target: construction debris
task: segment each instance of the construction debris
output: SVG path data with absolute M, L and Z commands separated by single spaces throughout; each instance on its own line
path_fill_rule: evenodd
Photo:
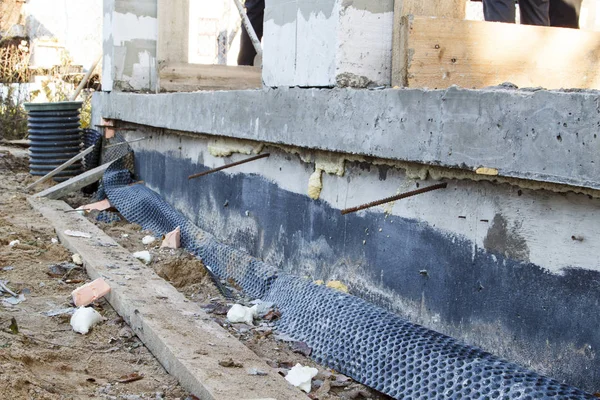
M 80 267 L 72 263 L 65 262 L 58 264 L 53 264 L 48 267 L 47 275 L 53 278 L 62 278 L 66 276 L 73 270 Z
M 304 392 L 309 393 L 311 390 L 311 385 L 312 379 L 318 374 L 318 370 L 315 368 L 304 366 L 298 363 L 289 371 L 285 378 L 288 382 L 304 391 Z
M 77 231 L 69 230 L 65 230 L 64 233 L 65 235 L 75 237 L 87 238 L 91 238 L 92 237 L 89 233 Z
M 296 353 L 301 354 L 307 357 L 309 357 L 312 352 L 312 349 L 304 342 L 293 342 L 291 345 L 292 352 Z
M 152 255 L 148 252 L 150 251 L 141 251 L 133 253 L 133 257 L 145 263 L 145 264 L 149 264 L 152 260 Z
M 8 281 L 4 281 L 0 280 L 0 293 L 2 293 L 4 292 L 9 294 L 14 297 L 17 297 L 17 294 L 13 291 L 11 290 L 7 287 Z
M 104 317 L 91 307 L 79 307 L 75 312 L 71 318 L 70 323 L 72 327 L 75 332 L 83 334 L 87 334 L 91 328 L 98 323 L 104 320 Z
M 145 245 L 149 245 L 156 241 L 156 238 L 153 236 L 146 236 L 142 239 L 142 243 Z
M 177 227 L 176 229 L 166 234 L 164 240 L 162 241 L 161 248 L 167 248 L 176 249 L 180 248 L 180 242 L 181 232 L 180 227 Z
M 257 307 L 256 305 L 250 308 L 239 304 L 235 304 L 230 309 L 227 314 L 227 318 L 229 322 L 234 323 L 245 323 L 248 325 L 253 325 L 253 320 L 257 315 Z
M 247 370 L 248 375 L 260 376 L 264 376 L 268 375 L 267 373 L 263 371 L 256 368 L 251 368 Z
M 72 307 L 57 309 L 44 312 L 41 314 L 50 317 L 62 315 L 67 314 L 71 314 L 75 312 L 75 308 Z
M 274 308 L 274 303 L 272 302 L 265 302 L 260 300 L 256 300 L 250 303 L 255 306 L 256 310 L 256 315 L 259 317 L 265 319 L 269 319 L 265 317 L 271 313 L 275 311 Z
M 26 300 L 24 294 L 20 294 L 17 296 L 15 296 L 7 298 L 3 298 L 2 301 L 3 305 L 7 305 L 12 306 L 17 305 Z
M 85 205 L 78 207 L 78 210 L 85 210 L 90 211 L 94 210 L 99 211 L 105 211 L 111 209 L 111 205 L 108 199 L 106 199 L 101 201 Z
M 133 372 L 133 373 L 126 375 L 122 376 L 117 382 L 122 383 L 128 383 L 136 381 L 143 379 L 143 375 Z
M 72 259 L 73 263 L 79 266 L 81 266 L 83 265 L 83 261 L 80 255 L 76 253 L 77 254 L 73 254 Z
M 98 278 L 91 282 L 76 289 L 72 292 L 72 296 L 74 304 L 79 307 L 86 306 L 90 304 L 96 300 L 104 296 L 110 292 L 110 287 L 102 278 Z

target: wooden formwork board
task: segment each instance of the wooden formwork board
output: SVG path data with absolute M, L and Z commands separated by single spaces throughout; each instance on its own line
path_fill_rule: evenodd
M 161 91 L 171 92 L 180 91 L 213 90 L 236 90 L 257 89 L 262 87 L 262 78 L 260 68 L 245 66 L 209 65 L 179 63 L 164 66 L 160 71 L 160 85 Z
M 600 33 L 570 29 L 509 24 L 416 16 L 403 16 L 398 27 L 400 39 L 394 45 L 393 85 L 417 88 L 446 88 L 453 85 L 469 88 L 480 88 L 510 82 L 520 87 L 541 87 L 551 89 L 569 88 L 600 89 Z

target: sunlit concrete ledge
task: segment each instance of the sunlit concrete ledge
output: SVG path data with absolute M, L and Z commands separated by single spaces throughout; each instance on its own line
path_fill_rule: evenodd
M 434 165 L 473 171 L 484 166 L 502 176 L 600 189 L 600 137 L 600 92 L 527 91 L 502 89 L 468 90 L 453 87 L 446 90 L 387 89 L 382 90 L 328 89 L 276 89 L 159 94 L 98 93 L 93 102 L 103 117 L 161 128 L 245 139 Z

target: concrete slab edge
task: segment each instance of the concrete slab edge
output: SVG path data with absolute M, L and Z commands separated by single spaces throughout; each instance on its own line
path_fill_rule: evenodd
M 309 399 L 306 395 L 290 385 L 260 358 L 215 322 L 196 304 L 189 301 L 171 285 L 143 265 L 95 225 L 79 214 L 63 212 L 72 208 L 62 201 L 28 197 L 29 204 L 53 225 L 60 241 L 67 249 L 82 256 L 85 268 L 92 279 L 101 277 L 109 283 L 111 291 L 106 298 L 169 373 L 178 379 L 184 388 L 200 398 L 210 400 L 264 400 Z M 243 364 L 245 368 L 225 368 L 218 365 L 219 361 L 230 357 Z M 89 239 L 69 236 L 64 233 L 68 229 L 87 232 L 93 236 Z M 251 376 L 246 372 L 248 368 L 256 368 L 267 372 L 267 376 Z
M 376 90 L 332 89 L 276 89 L 233 91 L 203 91 L 191 93 L 149 94 L 123 93 L 99 93 L 94 96 L 94 108 L 102 117 L 158 128 L 242 139 L 422 164 L 473 172 L 482 169 L 493 171 L 493 175 L 600 190 L 599 170 L 596 155 L 600 148 L 600 138 L 596 132 L 600 123 L 600 92 L 578 92 L 502 90 L 498 89 L 472 90 L 453 87 L 445 90 L 396 89 Z

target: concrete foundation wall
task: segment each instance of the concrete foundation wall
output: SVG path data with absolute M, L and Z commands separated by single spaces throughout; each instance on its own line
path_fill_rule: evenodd
M 600 340 L 597 330 L 600 319 L 595 311 L 600 301 L 600 226 L 597 222 L 600 200 L 583 195 L 535 191 L 485 182 L 448 180 L 448 188 L 342 217 L 340 209 L 436 183 L 412 177 L 407 171 L 367 162 L 345 163 L 342 176 L 323 172 L 321 196 L 315 201 L 307 195 L 308 183 L 319 163 L 319 154 L 297 153 L 269 145 L 261 150 L 273 154 L 269 158 L 190 181 L 187 175 L 247 157 L 236 153 L 261 149 L 259 143 L 230 142 L 224 139 L 143 128 L 129 135 L 130 139 L 152 135 L 152 139 L 134 143 L 138 176 L 199 226 L 226 242 L 283 269 L 313 280 L 339 279 L 350 287 L 351 292 L 390 309 L 412 321 L 463 340 L 540 372 L 589 390 L 595 390 L 600 383 L 600 376 L 595 359 Z
M 355 155 L 415 163 L 419 174 L 472 179 L 487 179 L 518 178 L 525 181 L 511 182 L 529 187 L 543 187 L 559 191 L 575 190 L 597 196 L 600 188 L 600 139 L 597 134 L 600 123 L 600 96 L 598 92 L 568 93 L 554 91 L 470 90 L 451 88 L 447 90 L 406 90 L 298 89 L 208 92 L 147 95 L 116 93 L 98 96 L 97 103 L 104 117 L 157 127 L 190 132 L 203 133 L 345 153 L 341 158 L 350 159 Z M 552 184 L 570 185 L 574 187 L 556 187 Z
M 351 292 L 390 309 L 404 317 L 586 390 L 595 391 L 600 384 L 600 371 L 596 367 L 596 352 L 600 345 L 598 306 L 600 302 L 600 204 L 597 156 L 600 149 L 596 135 L 600 120 L 600 101 L 597 93 L 528 92 L 503 90 L 473 91 L 453 88 L 445 91 L 393 90 L 268 90 L 157 95 L 99 94 L 94 98 L 95 117 L 113 118 L 140 129 L 128 138 L 153 137 L 133 144 L 139 178 L 201 227 L 221 240 L 281 268 L 311 279 L 340 279 L 351 288 Z M 447 188 L 344 217 L 339 210 L 439 182 L 448 181 Z M 247 157 L 240 155 L 269 151 L 271 157 L 188 182 L 188 175 Z

